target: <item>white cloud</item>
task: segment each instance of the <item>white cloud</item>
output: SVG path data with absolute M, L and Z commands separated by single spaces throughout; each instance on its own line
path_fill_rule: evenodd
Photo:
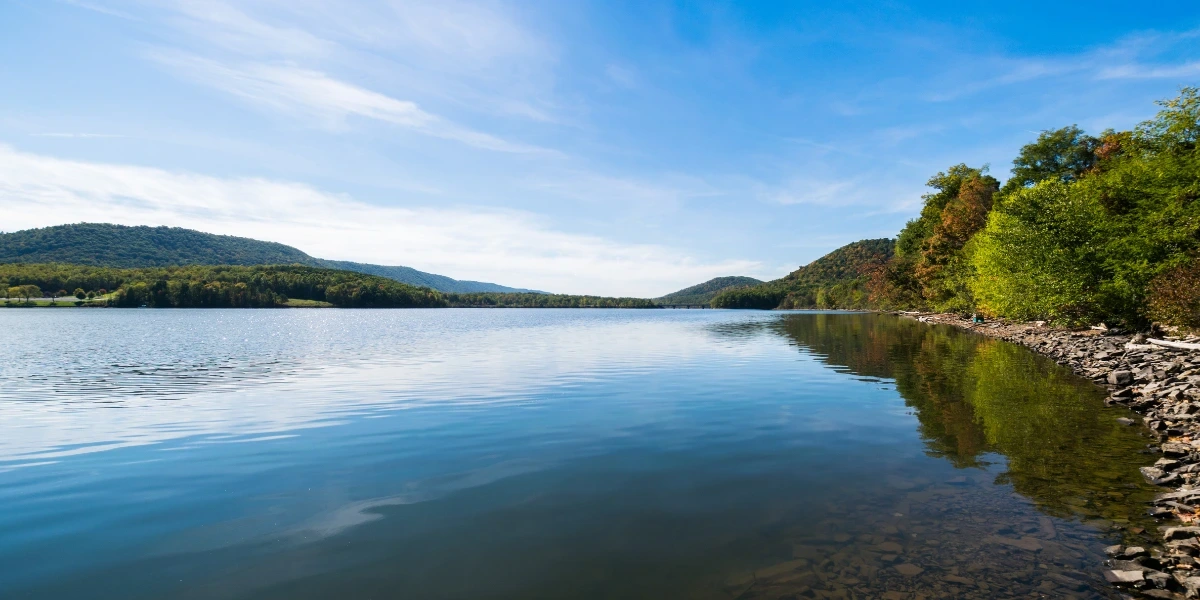
M 1102 79 L 1179 79 L 1200 76 L 1200 60 L 1184 64 L 1163 66 L 1148 64 L 1127 64 L 1101 69 L 1096 78 Z
M 121 138 L 126 136 L 118 134 L 86 133 L 65 132 L 44 132 L 40 133 L 32 133 L 29 135 L 36 137 L 67 138 Z
M 503 152 L 557 155 L 555 151 L 528 145 L 511 142 L 461 126 L 423 110 L 414 102 L 401 100 L 332 78 L 321 72 L 289 65 L 251 63 L 235 67 L 207 59 L 174 52 L 162 51 L 151 55 L 153 59 L 169 67 L 181 76 L 277 111 L 282 111 L 318 120 L 324 127 L 341 128 L 351 116 L 378 120 L 434 137 L 457 141 L 476 148 Z
M 226 2 L 211 0 L 189 0 L 170 4 L 179 14 L 168 20 L 178 28 L 215 46 L 247 55 L 286 56 L 291 57 L 302 56 L 309 57 L 329 55 L 338 48 L 335 44 L 301 28 L 269 24 L 255 19 Z
M 1044 57 L 1025 57 L 993 56 L 973 57 L 958 70 L 947 73 L 950 82 L 925 97 L 928 101 L 939 102 L 957 100 L 990 89 L 1052 78 L 1074 77 L 1087 80 L 1148 79 L 1163 79 L 1195 77 L 1200 74 L 1200 62 L 1185 58 L 1195 46 L 1195 39 L 1200 36 L 1200 29 L 1178 32 L 1145 32 L 1127 36 L 1110 44 L 1076 54 Z M 998 73 L 979 78 L 974 73 Z
M 142 20 L 128 13 L 110 8 L 102 5 L 82 0 L 58 0 L 61 2 L 72 6 L 118 18 L 134 21 Z
M 219 0 L 176 1 L 158 5 L 161 23 L 182 35 L 164 40 L 163 44 L 211 59 L 258 62 L 280 60 L 294 61 L 306 68 L 388 84 L 408 95 L 453 103 L 461 110 L 513 116 L 540 122 L 561 122 L 554 113 L 552 67 L 556 53 L 548 43 L 518 22 L 515 11 L 498 2 L 424 1 L 420 0 L 349 3 L 325 0 L 247 0 L 235 4 Z
M 170 225 L 286 243 L 323 258 L 403 265 L 455 277 L 558 292 L 653 297 L 721 275 L 762 273 L 760 263 L 742 260 L 700 261 L 677 249 L 651 244 L 622 244 L 604 238 L 557 231 L 534 214 L 467 207 L 405 208 L 378 206 L 302 184 L 256 178 L 227 179 L 144 167 L 74 161 L 24 153 L 0 144 L 0 221 L 7 231 L 72 222 L 105 222 L 134 225 Z

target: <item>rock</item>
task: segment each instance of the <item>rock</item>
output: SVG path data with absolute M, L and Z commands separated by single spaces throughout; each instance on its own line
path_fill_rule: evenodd
M 1084 582 L 1073 578 L 1060 573 L 1050 573 L 1047 577 L 1062 586 L 1074 591 L 1084 590 L 1088 585 Z
M 1121 417 L 1116 419 L 1117 422 L 1123 425 L 1130 426 L 1135 424 L 1136 422 L 1129 418 Z
M 1144 580 L 1142 571 L 1131 571 L 1109 570 L 1104 570 L 1104 576 L 1107 581 L 1114 584 L 1129 583 L 1136 583 Z
M 1111 565 L 1113 570 L 1124 571 L 1143 571 L 1147 569 L 1136 562 L 1125 560 L 1113 560 Z
M 951 574 L 947 574 L 942 578 L 946 581 L 963 585 L 973 586 L 975 585 L 975 581 L 971 579 Z
M 1150 570 L 1143 571 L 1144 578 L 1157 588 L 1166 588 L 1171 579 L 1170 576 L 1162 572 Z
M 1163 535 L 1164 539 L 1169 540 L 1173 540 L 1185 538 L 1193 538 L 1200 534 L 1200 527 L 1191 526 L 1189 527 L 1179 527 L 1167 528 Z
M 793 571 L 808 565 L 808 561 L 804 559 L 799 559 L 778 564 L 756 571 L 755 576 L 766 579 L 776 577 Z
M 1029 537 L 1024 537 L 1016 539 L 997 536 L 989 536 L 985 541 L 1009 546 L 1028 551 L 1040 551 L 1043 547 L 1039 541 L 1035 538 Z
M 1187 577 L 1182 583 L 1183 587 L 1184 587 L 1188 598 L 1194 598 L 1200 596 L 1200 577 Z
M 883 542 L 875 547 L 882 552 L 892 554 L 900 554 L 903 550 L 901 545 L 895 542 Z
M 1116 371 L 1113 371 L 1108 374 L 1107 380 L 1110 385 L 1129 385 L 1133 380 L 1133 373 L 1127 370 L 1120 370 Z
M 903 563 L 905 564 L 895 565 L 893 568 L 902 575 L 909 577 L 916 576 L 923 572 L 924 569 L 915 565 L 908 563 Z M 1139 571 L 1139 578 L 1141 574 Z
M 1133 546 L 1125 549 L 1121 554 L 1122 556 L 1130 558 L 1134 557 L 1143 556 L 1147 554 L 1147 552 L 1144 548 L 1137 546 Z
M 1113 556 L 1120 555 L 1123 550 L 1123 546 L 1119 545 L 1115 545 L 1109 546 L 1104 549 L 1104 553 L 1109 556 Z

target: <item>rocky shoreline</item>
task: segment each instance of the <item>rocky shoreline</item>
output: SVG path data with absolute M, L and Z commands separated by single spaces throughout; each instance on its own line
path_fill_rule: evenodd
M 1000 321 L 977 323 L 957 315 L 921 313 L 899 313 L 922 322 L 946 324 L 1029 347 L 1108 389 L 1108 403 L 1123 405 L 1137 413 L 1155 441 L 1147 449 L 1159 457 L 1153 465 L 1140 469 L 1149 483 L 1166 488 L 1147 510 L 1159 523 L 1159 530 L 1146 545 L 1113 546 L 1105 550 L 1110 558 L 1104 566 L 1106 579 L 1135 596 L 1158 598 L 1200 598 L 1200 338 L 1131 334 L 1103 327 L 1075 330 L 1047 327 L 1043 322 L 1019 323 Z M 1123 419 L 1128 426 L 1138 424 L 1136 419 Z

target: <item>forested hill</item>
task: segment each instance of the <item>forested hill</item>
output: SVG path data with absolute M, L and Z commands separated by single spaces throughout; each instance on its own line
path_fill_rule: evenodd
M 189 229 L 168 227 L 128 226 L 93 223 L 80 223 L 0 234 L 0 263 L 59 263 L 116 268 L 136 268 L 199 265 L 268 265 L 291 264 L 346 270 L 384 277 L 410 285 L 429 288 L 444 292 L 470 293 L 481 292 L 530 292 L 486 282 L 462 281 L 401 266 L 386 266 L 315 258 L 296 248 L 278 243 L 231 236 L 211 234 Z
M 867 284 L 874 272 L 883 267 L 894 254 L 895 240 L 885 238 L 858 241 L 843 246 L 779 279 L 754 286 L 730 289 L 721 292 L 711 299 L 711 304 L 718 308 L 862 308 L 868 306 Z
M 707 304 L 720 292 L 730 288 L 745 287 L 762 284 L 762 281 L 751 277 L 739 276 L 727 276 L 712 279 L 703 283 L 685 288 L 658 298 L 654 299 L 658 304 Z
M 749 288 L 729 290 L 712 299 L 715 306 L 756 308 L 791 307 L 914 309 L 1080 326 L 1103 323 L 1124 328 L 1164 327 L 1200 332 L 1200 87 L 1183 87 L 1178 96 L 1160 101 L 1158 114 L 1130 130 L 1089 134 L 1074 125 L 1043 131 L 1013 158 L 1010 178 L 1003 182 L 989 174 L 987 166 L 954 165 L 930 177 L 920 212 L 899 231 L 896 240 L 868 240 L 847 246 L 780 280 Z

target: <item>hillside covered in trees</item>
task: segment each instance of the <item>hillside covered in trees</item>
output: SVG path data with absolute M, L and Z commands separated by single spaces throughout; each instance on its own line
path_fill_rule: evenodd
M 267 308 L 287 305 L 290 298 L 326 302 L 339 307 L 447 307 L 445 298 L 434 290 L 412 286 L 389 279 L 352 272 L 295 265 L 251 266 L 210 266 L 200 265 L 127 269 L 58 264 L 11 264 L 0 264 L 0 289 L 31 285 L 49 294 L 56 290 L 79 290 L 111 295 L 107 303 L 112 306 L 174 308 Z
M 715 278 L 700 284 L 688 287 L 655 299 L 653 300 L 660 304 L 707 304 L 719 293 L 728 289 L 758 285 L 764 282 L 754 278 L 742 276 L 727 276 Z
M 893 256 L 894 239 L 875 239 L 855 242 L 839 248 L 780 279 L 753 286 L 726 290 L 716 295 L 710 303 L 717 308 L 867 308 L 871 304 L 867 288 L 871 276 Z
M 448 292 L 527 292 L 532 291 L 483 282 L 458 280 L 402 266 L 388 266 L 315 258 L 296 248 L 282 244 L 232 236 L 218 235 L 183 228 L 134 226 L 93 223 L 79 223 L 0 234 L 0 263 L 64 263 L 99 267 L 132 268 L 198 265 L 279 265 L 292 264 L 351 271 L 388 278 L 410 285 Z
M 958 164 L 930 178 L 920 215 L 907 223 L 893 244 L 873 239 L 844 247 L 785 278 L 753 288 L 724 292 L 712 300 L 715 306 L 758 308 L 816 306 L 843 308 L 920 309 L 980 314 L 1024 320 L 1041 319 L 1068 325 L 1104 323 L 1138 327 L 1150 322 L 1200 329 L 1200 89 L 1188 87 L 1173 99 L 1161 101 L 1159 114 L 1129 131 L 1105 131 L 1093 136 L 1073 125 L 1041 133 L 1037 139 L 1023 147 L 1013 162 L 1012 177 L 1002 184 L 986 168 Z M 826 260 L 853 248 L 854 260 Z M 848 269 L 809 268 L 823 263 L 847 265 Z

